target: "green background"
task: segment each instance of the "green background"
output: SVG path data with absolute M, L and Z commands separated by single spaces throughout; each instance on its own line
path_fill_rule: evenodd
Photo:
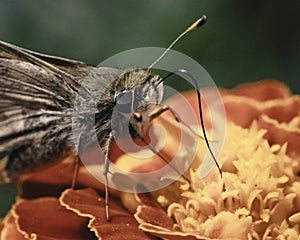
M 0 0 L 0 39 L 35 51 L 84 61 L 96 65 L 108 57 L 126 50 L 139 47 L 167 47 L 190 23 L 203 14 L 207 14 L 208 22 L 202 29 L 187 36 L 178 43 L 174 49 L 190 56 L 202 65 L 210 74 L 218 86 L 230 88 L 240 83 L 254 81 L 267 78 L 274 78 L 283 81 L 291 88 L 294 93 L 300 93 L 300 72 L 299 68 L 300 56 L 300 0 L 281 1 L 273 0 L 255 0 L 251 1 L 231 0 L 224 1 L 218 0 L 153 0 L 149 1 L 143 0 L 106 0 L 75 0 L 71 1 L 45 0 L 18 0 Z M 0 214 L 4 214 L 13 199 L 14 188 L 6 186 L 0 189 Z

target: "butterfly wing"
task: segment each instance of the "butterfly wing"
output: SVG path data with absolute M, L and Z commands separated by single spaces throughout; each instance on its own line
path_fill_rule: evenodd
M 34 53 L 0 41 L 0 159 L 2 156 L 2 164 L 0 164 L 0 170 L 3 176 L 7 179 L 13 178 L 21 173 L 51 164 L 55 161 L 74 153 L 74 144 L 72 140 L 72 126 L 71 124 L 73 103 L 76 96 L 77 89 L 80 85 L 78 80 L 83 78 L 93 67 L 80 62 Z
M 60 57 L 43 54 L 19 47 L 6 42 L 0 41 L 0 57 L 3 58 L 10 59 L 19 60 L 27 62 L 31 62 L 37 65 L 54 69 L 54 68 L 58 69 L 57 73 L 61 73 L 63 76 L 68 74 L 69 78 L 82 79 L 85 75 L 89 73 L 90 70 L 94 69 L 94 66 L 89 65 L 83 62 L 69 59 Z

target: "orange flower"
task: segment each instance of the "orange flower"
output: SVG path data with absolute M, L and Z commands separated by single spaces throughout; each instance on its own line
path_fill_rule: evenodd
M 300 158 L 298 143 L 300 139 L 300 97 L 291 94 L 287 87 L 276 81 L 264 81 L 259 83 L 243 85 L 232 90 L 221 90 L 228 120 L 224 147 L 218 159 L 223 171 L 222 179 L 215 167 L 205 179 L 200 179 L 198 171 L 208 151 L 204 143 L 193 131 L 197 133 L 200 128 L 187 121 L 189 127 L 180 125 L 173 117 L 165 112 L 151 123 L 163 125 L 166 135 L 160 153 L 167 159 L 172 159 L 179 152 L 179 160 L 189 163 L 194 160 L 183 176 L 190 181 L 179 179 L 170 185 L 151 193 L 138 193 L 134 194 L 124 193 L 111 189 L 110 206 L 111 222 L 107 222 L 105 216 L 105 206 L 103 198 L 103 184 L 100 183 L 81 165 L 77 184 L 80 190 L 67 189 L 70 185 L 73 173 L 73 159 L 70 157 L 59 164 L 45 170 L 25 175 L 20 182 L 20 194 L 15 204 L 0 225 L 0 239 L 132 239 L 157 239 L 156 237 L 167 239 L 269 239 L 280 238 L 297 239 L 299 235 L 300 213 L 300 183 L 298 174 Z M 124 154 L 115 146 L 111 155 L 119 167 L 125 170 L 137 173 L 152 172 L 168 165 L 155 154 L 142 162 Z M 174 97 L 167 101 L 172 102 L 178 115 L 188 119 L 178 99 Z M 184 95 L 194 109 L 198 112 L 195 92 L 188 92 Z M 205 107 L 206 126 L 209 137 L 211 132 L 208 112 Z M 189 142 L 181 146 L 180 140 L 185 133 Z M 158 179 L 172 178 L 172 175 L 162 175 Z M 188 154 L 196 147 L 195 157 Z M 163 131 L 153 129 L 157 137 Z M 116 174 L 115 179 L 125 179 L 120 175 Z M 125 206 L 133 213 L 128 212 Z
M 219 158 L 223 173 L 222 179 L 216 170 L 212 171 L 205 179 L 200 179 L 198 169 L 205 154 L 201 149 L 205 149 L 205 145 L 200 146 L 192 167 L 190 169 L 190 184 L 183 184 L 181 188 L 174 184 L 145 197 L 140 194 L 136 194 L 137 211 L 135 215 L 140 224 L 141 229 L 157 236 L 169 239 L 271 239 L 280 237 L 298 240 L 300 219 L 300 179 L 298 175 L 299 171 L 299 150 L 297 146 L 300 139 L 299 130 L 300 97 L 291 94 L 285 86 L 278 82 L 269 80 L 253 84 L 245 84 L 232 90 L 221 90 L 228 119 L 224 148 Z M 196 103 L 195 93 L 191 92 L 185 95 L 192 104 Z M 127 193 L 122 199 L 130 199 Z M 131 161 L 123 156 L 122 161 Z M 193 168 L 198 163 L 198 168 Z M 144 170 L 148 166 L 142 166 Z M 134 209 L 131 203 L 130 209 Z M 171 144 L 169 151 L 173 148 Z M 135 171 L 139 170 L 135 166 Z M 154 204 L 156 200 L 159 204 Z

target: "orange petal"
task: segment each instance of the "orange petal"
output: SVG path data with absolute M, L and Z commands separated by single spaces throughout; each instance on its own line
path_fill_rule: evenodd
M 299 146 L 300 138 L 300 128 L 298 129 L 290 129 L 288 126 L 280 124 L 277 120 L 272 119 L 265 115 L 263 115 L 259 118 L 258 125 L 259 127 L 264 129 L 268 129 L 268 130 L 264 136 L 268 141 L 271 145 L 278 144 L 283 145 L 284 143 L 288 143 L 287 146 L 287 154 L 292 157 L 292 158 L 297 159 L 300 161 L 300 150 Z
M 68 189 L 64 191 L 60 199 L 61 204 L 70 210 L 74 212 L 80 216 L 84 216 L 90 218 L 88 227 L 95 232 L 96 236 L 100 239 L 107 240 L 120 239 L 120 240 L 124 239 L 125 240 L 130 239 L 135 240 L 150 239 L 145 233 L 138 228 L 138 224 L 131 214 L 121 206 L 119 202 L 110 198 L 109 201 L 109 210 L 110 220 L 111 221 L 107 222 L 105 211 L 105 200 L 98 195 L 96 191 L 92 189 L 75 190 Z
M 54 196 L 59 197 L 64 190 L 71 187 L 71 184 L 74 172 L 74 165 L 75 157 L 68 157 L 61 162 L 51 167 L 38 171 L 32 172 L 22 176 L 19 184 L 21 191 L 20 196 L 24 198 L 34 198 L 46 196 Z M 99 190 L 104 191 L 104 185 L 93 176 L 84 165 L 80 164 L 79 170 L 76 182 L 76 187 L 90 187 Z M 112 189 L 110 193 L 114 195 L 118 195 L 118 192 Z
M 228 94 L 246 97 L 254 99 L 261 102 L 276 99 L 283 99 L 289 97 L 291 94 L 291 92 L 287 86 L 279 81 L 268 79 L 269 80 L 264 80 L 252 83 L 244 83 L 239 85 L 233 89 L 226 92 L 226 94 Z
M 42 198 L 31 200 L 24 200 L 22 199 L 17 201 L 12 210 L 12 214 L 16 220 L 17 228 L 22 234 L 24 236 L 28 239 L 35 237 L 39 239 L 70 239 L 78 240 L 83 238 L 88 239 L 95 239 L 94 235 L 86 227 L 88 222 L 87 218 L 81 217 L 70 211 L 60 205 L 57 198 L 49 198 Z
M 9 212 L 6 216 L 1 224 L 0 237 L 1 240 L 25 240 L 25 236 L 18 231 L 15 219 L 11 212 Z
M 239 96 L 229 95 L 224 97 L 224 103 L 226 111 L 227 120 L 232 122 L 243 127 L 249 127 L 253 121 L 258 119 L 262 114 L 265 114 L 271 118 L 275 119 L 279 122 L 283 122 L 287 123 L 291 121 L 294 117 L 298 116 L 300 109 L 300 97 L 296 96 L 291 97 L 283 99 L 278 99 L 270 101 L 265 102 L 261 102 L 245 97 Z
M 139 200 L 141 204 L 137 209 L 135 217 L 140 224 L 139 228 L 147 232 L 156 236 L 164 239 L 177 240 L 187 240 L 206 239 L 210 238 L 201 237 L 196 234 L 190 233 L 185 233 L 180 231 L 180 229 L 177 229 L 176 225 L 173 219 L 169 217 L 163 209 L 159 205 L 153 197 L 148 193 L 141 194 L 137 194 Z

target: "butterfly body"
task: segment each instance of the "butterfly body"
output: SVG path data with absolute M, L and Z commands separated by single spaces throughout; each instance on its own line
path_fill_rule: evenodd
M 100 67 L 99 68 L 77 61 L 45 55 L 26 50 L 4 42 L 0 42 L 0 153 L 3 158 L 1 172 L 3 180 L 8 181 L 17 177 L 23 173 L 45 167 L 55 163 L 70 155 L 77 155 L 77 149 L 88 149 L 91 136 L 91 129 L 95 129 L 98 142 L 103 150 L 107 151 L 108 139 L 113 127 L 118 136 L 123 134 L 128 127 L 128 118 L 126 110 L 127 105 L 136 102 L 140 105 L 147 105 L 148 101 L 160 103 L 162 96 L 162 91 L 155 88 L 149 88 L 149 84 L 157 82 L 159 77 L 144 70 L 124 70 L 112 68 Z M 130 93 L 131 98 L 128 103 L 118 94 L 124 94 Z M 112 113 L 116 113 L 114 124 L 112 125 Z M 74 136 L 81 138 L 75 141 Z

